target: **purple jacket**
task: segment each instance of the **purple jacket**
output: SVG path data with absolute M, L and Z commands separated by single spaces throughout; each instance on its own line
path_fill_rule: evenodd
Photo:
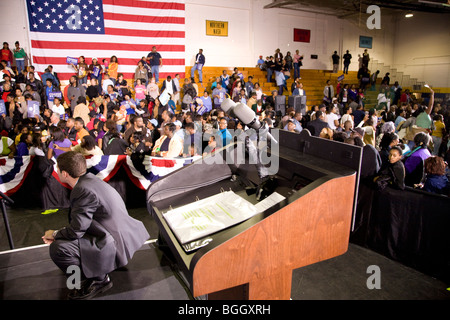
M 426 148 L 421 148 L 413 153 L 405 162 L 405 170 L 407 174 L 412 172 L 413 171 L 414 171 L 421 161 L 426 161 L 424 160 L 431 156 L 430 151 Z

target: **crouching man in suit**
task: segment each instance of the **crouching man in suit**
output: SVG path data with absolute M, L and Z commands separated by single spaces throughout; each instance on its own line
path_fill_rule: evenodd
M 79 289 L 73 289 L 69 294 L 68 299 L 88 299 L 111 288 L 112 283 L 107 273 L 126 265 L 136 251 L 149 239 L 149 235 L 143 223 L 129 216 L 124 203 L 120 195 L 114 188 L 91 173 L 86 173 L 86 160 L 80 153 L 70 151 L 60 155 L 57 160 L 58 174 L 61 181 L 71 186 L 70 203 L 69 225 L 59 230 L 48 230 L 43 237 L 44 242 L 50 244 L 50 255 L 55 264 L 66 274 L 68 266 L 78 266 L 81 271 L 81 285 Z

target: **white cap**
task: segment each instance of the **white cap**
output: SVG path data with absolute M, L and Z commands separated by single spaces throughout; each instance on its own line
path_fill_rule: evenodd
M 175 125 L 181 127 L 182 127 L 182 123 L 178 120 L 174 122 Z

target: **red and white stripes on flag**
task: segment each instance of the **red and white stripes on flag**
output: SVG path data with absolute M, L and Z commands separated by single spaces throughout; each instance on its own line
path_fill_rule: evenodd
M 163 65 L 160 69 L 160 77 L 164 78 L 169 75 L 173 76 L 178 72 L 183 79 L 185 71 L 185 0 L 169 0 L 165 1 L 145 0 L 27 0 L 27 7 L 29 18 L 29 33 L 31 44 L 31 54 L 32 62 L 38 72 L 42 73 L 50 64 L 61 80 L 67 80 L 75 73 L 73 68 L 66 62 L 66 58 L 84 56 L 88 65 L 92 63 L 92 58 L 96 57 L 101 64 L 103 59 L 109 61 L 112 56 L 117 56 L 119 65 L 118 72 L 124 74 L 125 79 L 132 79 L 139 60 L 147 56 L 154 45 L 162 57 Z

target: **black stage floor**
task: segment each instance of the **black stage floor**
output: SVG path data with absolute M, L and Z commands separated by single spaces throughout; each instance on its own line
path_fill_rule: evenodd
M 367 249 L 350 243 L 348 251 L 344 255 L 293 271 L 291 300 L 450 300 L 450 293 L 446 284 Z M 41 237 L 45 230 L 59 228 L 67 224 L 67 210 L 63 209 L 48 215 L 42 215 L 40 210 L 8 208 L 8 215 L 16 250 L 10 251 L 3 223 L 0 223 L 0 300 L 65 300 L 68 292 L 65 275 L 54 265 L 48 254 L 48 246 L 41 244 Z M 156 246 L 151 239 L 135 255 L 127 266 L 110 274 L 114 287 L 103 294 L 96 296 L 94 300 L 192 300 L 189 290 L 174 269 L 170 262 Z M 130 215 L 144 222 L 153 240 L 158 236 L 158 228 L 148 213 L 146 208 L 129 209 Z M 369 277 L 368 268 L 373 265 L 378 266 L 380 271 L 380 289 L 368 289 L 367 282 Z

